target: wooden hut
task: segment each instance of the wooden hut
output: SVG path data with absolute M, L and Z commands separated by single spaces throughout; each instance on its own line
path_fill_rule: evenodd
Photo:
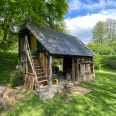
M 25 27 L 25 28 L 20 31 L 19 34 L 19 54 L 21 61 L 21 65 L 26 74 L 25 79 L 25 87 L 27 83 L 31 84 L 25 88 L 33 89 L 39 85 L 44 84 L 42 85 L 47 85 L 52 86 L 53 82 L 53 59 L 56 58 L 62 58 L 63 60 L 63 71 L 65 75 L 70 75 L 70 78 L 67 77 L 66 79 L 72 81 L 77 81 L 82 82 L 80 81 L 88 82 L 92 80 L 94 76 L 94 70 L 93 57 L 95 54 L 79 39 L 70 35 L 62 33 L 47 27 L 41 27 L 36 24 L 32 22 L 28 22 Z

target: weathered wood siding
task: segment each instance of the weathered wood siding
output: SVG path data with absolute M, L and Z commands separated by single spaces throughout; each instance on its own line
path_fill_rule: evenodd
M 77 71 L 78 69 L 78 80 L 79 82 L 84 81 L 85 82 L 89 82 L 95 77 L 94 70 L 94 66 L 93 62 L 92 57 L 79 57 L 78 60 L 79 62 L 77 67 L 78 67 Z
M 33 36 L 31 36 L 31 50 L 35 50 L 36 52 L 37 48 L 37 41 L 35 37 Z
M 34 87 L 34 81 L 35 77 L 33 73 L 26 73 L 24 83 L 24 88 L 28 90 L 32 91 Z

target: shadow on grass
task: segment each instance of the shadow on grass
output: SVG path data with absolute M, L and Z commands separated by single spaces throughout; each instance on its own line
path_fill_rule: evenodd
M 81 96 L 76 94 L 72 94 L 72 93 L 64 95 L 64 94 L 57 95 L 51 100 L 42 100 L 38 99 L 38 97 L 32 94 L 29 98 L 24 100 L 19 104 L 16 105 L 18 106 L 7 113 L 7 116 L 115 116 L 116 114 L 116 88 L 115 84 L 116 80 L 116 74 L 112 73 L 110 73 L 98 72 L 100 71 L 96 72 L 96 78 L 92 84 L 87 84 L 83 83 L 79 84 L 82 86 L 90 89 L 93 90 L 92 92 L 84 96 Z
M 17 53 L 7 52 L 0 52 L 0 85 L 4 85 L 7 86 L 5 85 L 9 86 L 11 81 L 12 75 L 14 71 L 15 70 L 17 70 L 15 68 L 18 63 L 18 57 Z

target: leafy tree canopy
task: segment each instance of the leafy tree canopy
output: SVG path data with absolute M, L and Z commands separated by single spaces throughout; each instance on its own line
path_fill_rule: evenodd
M 94 42 L 87 45 L 91 48 L 92 48 L 95 53 L 105 55 L 112 54 L 116 54 L 116 20 L 112 19 L 108 19 L 110 18 L 106 19 L 106 21 L 102 22 L 104 21 L 101 21 L 97 22 L 92 31 L 92 36 L 93 34 L 92 40 Z
M 59 31 L 65 32 L 66 30 L 64 22 L 63 23 L 64 16 L 66 13 L 68 9 L 68 3 L 65 1 L 67 0 L 1 0 L 0 3 L 0 39 L 0 48 L 3 48 L 5 43 L 7 39 L 12 39 L 10 38 L 9 37 L 9 33 L 14 33 L 20 29 L 27 21 L 32 21 L 40 25 L 41 26 L 47 26 Z

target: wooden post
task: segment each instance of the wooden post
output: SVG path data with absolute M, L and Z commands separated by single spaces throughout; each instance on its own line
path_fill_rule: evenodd
M 50 56 L 49 59 L 49 78 L 48 76 L 49 80 L 49 85 L 52 86 L 52 56 Z
M 25 71 L 27 74 L 28 70 L 28 65 L 27 56 L 25 52 Z M 26 51 L 27 49 L 27 45 L 26 41 L 28 41 L 28 37 L 29 36 L 25 35 L 25 41 L 24 45 L 25 43 L 24 47 L 25 46 L 24 50 Z
M 75 71 L 74 62 L 74 58 L 72 58 L 72 80 L 75 81 Z
M 94 68 L 93 58 L 91 59 L 92 61 L 91 68 L 91 72 L 93 76 L 94 79 L 95 75 Z
M 76 61 L 77 59 L 76 64 L 76 81 L 78 81 L 79 75 L 79 60 L 77 56 L 77 58 Z

